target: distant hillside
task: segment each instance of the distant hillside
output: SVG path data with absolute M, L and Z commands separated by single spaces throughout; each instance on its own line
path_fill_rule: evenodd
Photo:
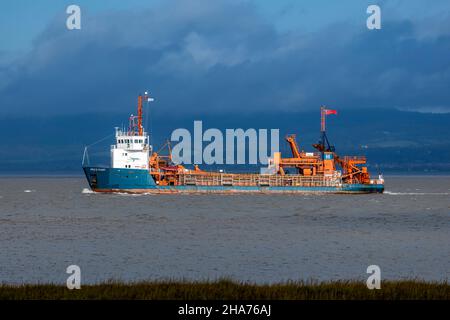
M 412 172 L 417 173 L 450 172 L 450 114 L 429 114 L 398 111 L 387 109 L 366 109 L 362 110 L 339 110 L 339 114 L 328 118 L 328 136 L 340 154 L 367 154 L 372 169 L 377 168 L 384 172 Z M 84 146 L 110 135 L 109 138 L 90 148 L 91 161 L 105 164 L 109 162 L 109 146 L 112 142 L 114 127 L 127 124 L 128 114 L 87 114 L 71 116 L 41 117 L 16 117 L 0 118 L 0 134 L 2 141 L 0 151 L 0 173 L 79 173 Z M 311 144 L 316 143 L 319 137 L 319 112 L 295 113 L 230 114 L 210 115 L 194 115 L 182 118 L 168 110 L 155 110 L 152 115 L 151 128 L 155 149 L 158 149 L 176 128 L 186 128 L 193 132 L 193 120 L 203 120 L 203 129 L 216 128 L 223 130 L 227 128 L 280 128 L 280 139 L 288 133 L 296 133 L 301 148 L 312 150 Z M 280 148 L 283 153 L 289 152 L 288 146 L 280 140 Z

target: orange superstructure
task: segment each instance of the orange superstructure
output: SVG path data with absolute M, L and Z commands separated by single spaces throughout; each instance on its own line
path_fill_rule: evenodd
M 370 178 L 366 165 L 366 158 L 363 156 L 346 156 L 340 157 L 335 151 L 334 147 L 329 144 L 325 129 L 325 120 L 327 115 L 338 113 L 334 110 L 326 109 L 323 105 L 321 108 L 321 141 L 317 144 L 312 145 L 318 151 L 314 152 L 305 152 L 301 150 L 296 140 L 296 134 L 287 135 L 285 139 L 291 148 L 292 157 L 282 157 L 280 152 L 275 154 L 272 160 L 275 166 L 275 174 L 281 176 L 292 174 L 289 169 L 295 170 L 294 174 L 304 177 L 308 177 L 325 179 L 335 179 L 337 176 L 344 183 L 349 183 L 370 184 Z M 183 181 L 189 180 L 185 176 L 194 176 L 193 180 L 201 178 L 204 183 L 209 179 L 214 182 L 216 177 L 222 173 L 202 170 L 196 165 L 190 170 L 181 165 L 170 165 L 171 161 L 170 151 L 170 144 L 168 141 L 163 147 L 167 147 L 169 152 L 169 156 L 162 156 L 157 152 L 153 153 L 150 159 L 150 163 L 151 173 L 159 185 L 180 185 L 180 176 L 183 175 Z M 241 183 L 248 184 L 248 179 L 239 179 L 239 174 L 235 174 L 235 179 L 237 184 Z

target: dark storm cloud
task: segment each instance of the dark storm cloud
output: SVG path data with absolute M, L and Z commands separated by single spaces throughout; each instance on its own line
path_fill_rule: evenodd
M 116 12 L 95 16 L 83 15 L 82 30 L 72 32 L 65 29 L 65 16 L 57 17 L 36 40 L 31 53 L 13 62 L 0 60 L 0 104 L 3 113 L 27 112 L 37 114 L 74 113 L 106 110 L 117 111 L 134 105 L 136 94 L 148 88 L 156 96 L 158 107 L 170 113 L 205 112 L 246 112 L 276 110 L 304 110 L 327 104 L 340 108 L 382 107 L 416 109 L 439 108 L 450 111 L 450 65 L 448 56 L 450 45 L 450 36 L 417 37 L 416 26 L 407 20 L 395 21 L 384 21 L 382 31 L 373 31 L 348 23 L 333 22 L 313 33 L 305 33 L 298 29 L 280 33 L 270 21 L 265 20 L 251 4 L 216 1 L 170 1 L 154 9 L 136 12 Z

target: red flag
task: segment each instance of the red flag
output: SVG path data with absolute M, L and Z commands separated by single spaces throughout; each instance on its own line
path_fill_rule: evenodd
M 333 114 L 337 115 L 337 110 L 328 109 L 324 109 L 325 113 L 325 115 L 329 115 Z

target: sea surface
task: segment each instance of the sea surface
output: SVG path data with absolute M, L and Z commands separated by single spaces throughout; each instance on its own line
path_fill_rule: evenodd
M 82 283 L 94 283 L 113 279 L 128 281 L 167 279 L 191 279 L 200 280 L 230 277 L 239 280 L 264 283 L 292 280 L 324 280 L 365 279 L 369 276 L 366 272 L 368 265 L 379 265 L 382 279 L 396 279 L 415 278 L 429 280 L 448 280 L 450 276 L 450 176 L 387 176 L 385 194 L 361 195 L 136 195 L 91 193 L 83 177 L 0 177 L 0 283 L 38 283 L 49 282 L 66 284 L 66 267 L 76 263 L 81 269 Z

